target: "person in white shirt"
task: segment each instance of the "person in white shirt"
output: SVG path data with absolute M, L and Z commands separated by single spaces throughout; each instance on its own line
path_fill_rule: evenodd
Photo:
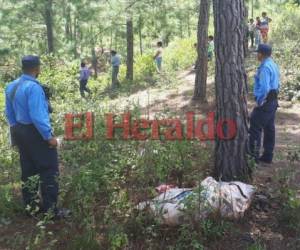
M 208 61 L 212 61 L 214 53 L 214 36 L 210 35 L 208 38 Z
M 262 37 L 264 43 L 268 43 L 269 24 L 271 21 L 272 23 L 272 19 L 268 17 L 266 12 L 262 12 L 262 16 L 260 28 L 261 33 Z
M 157 45 L 157 49 L 156 53 L 154 57 L 155 63 L 156 61 L 157 71 L 160 72 L 161 72 L 162 66 L 163 49 L 163 45 L 162 42 L 158 42 Z
M 256 22 L 255 26 L 256 24 L 255 31 L 255 44 L 257 48 L 258 48 L 258 47 L 261 43 L 262 40 L 260 28 L 261 28 L 261 22 L 260 17 L 256 17 Z
M 248 36 L 250 39 L 252 49 L 254 46 L 254 39 L 255 35 L 256 25 L 253 18 L 252 17 L 249 21 L 248 28 Z

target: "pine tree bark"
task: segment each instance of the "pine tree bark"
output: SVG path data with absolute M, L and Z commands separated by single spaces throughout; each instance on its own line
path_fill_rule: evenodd
M 214 0 L 215 36 L 216 70 L 215 82 L 216 86 L 216 103 L 217 107 L 216 118 L 217 122 L 223 119 L 231 119 L 236 122 L 237 128 L 237 133 L 235 138 L 231 140 L 223 140 L 217 139 L 215 146 L 215 173 L 218 178 L 225 181 L 240 180 L 245 180 L 249 178 L 251 174 L 247 159 L 248 117 L 246 94 L 247 78 L 244 65 L 244 35 L 245 5 L 244 0 Z
M 93 38 L 92 40 L 91 54 L 92 58 L 92 66 L 94 70 L 94 78 L 97 79 L 98 75 L 98 61 L 95 48 L 95 42 Z
M 128 18 L 126 23 L 127 31 L 127 64 L 126 79 L 132 81 L 133 81 L 133 66 L 134 48 L 134 42 L 133 25 L 132 18 Z
M 47 0 L 45 4 L 45 20 L 47 32 L 47 39 L 48 49 L 48 53 L 54 53 L 54 44 L 53 27 L 53 21 L 52 4 L 52 0 Z
M 209 20 L 210 0 L 201 0 L 200 7 L 198 23 L 197 44 L 197 50 L 198 56 L 196 66 L 196 75 L 194 91 L 193 100 L 202 102 L 206 102 L 206 92 L 207 80 L 208 62 L 208 58 L 207 54 L 208 48 L 208 30 Z
M 249 42 L 248 31 L 249 33 L 248 24 L 248 16 L 249 16 L 248 12 L 248 8 L 246 5 L 244 9 L 245 17 L 244 15 L 244 20 L 243 25 L 244 23 L 244 28 L 245 32 L 244 33 L 244 37 L 245 57 L 248 57 L 249 55 Z
M 67 2 L 65 2 L 64 5 L 64 9 L 65 25 L 65 36 L 67 40 L 72 40 L 72 30 L 71 17 L 71 13 L 70 6 L 67 5 Z
M 139 24 L 138 28 L 139 38 L 140 54 L 143 55 L 143 43 L 142 32 L 143 24 L 143 20 L 140 14 L 139 19 Z
M 191 27 L 190 16 L 191 14 L 189 10 L 188 9 L 187 18 L 187 25 L 188 37 L 191 37 Z
M 73 51 L 75 60 L 77 57 L 78 59 L 79 54 L 78 56 L 78 49 L 77 51 L 78 47 L 77 49 L 78 42 L 77 40 L 78 40 L 79 31 L 78 30 L 79 26 L 78 28 L 78 20 L 76 16 L 74 17 L 73 26 Z

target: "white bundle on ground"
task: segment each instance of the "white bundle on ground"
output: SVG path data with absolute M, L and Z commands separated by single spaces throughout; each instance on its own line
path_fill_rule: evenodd
M 219 211 L 222 217 L 238 219 L 244 216 L 244 212 L 248 209 L 251 203 L 255 190 L 254 186 L 250 185 L 240 182 L 217 182 L 213 177 L 207 177 L 201 184 L 203 191 L 203 201 L 209 205 L 214 211 Z
M 187 197 L 193 193 L 192 189 L 172 188 L 161 194 L 155 198 L 153 200 L 139 203 L 138 208 L 140 211 L 148 207 L 155 213 L 155 215 L 162 219 L 164 224 L 171 225 L 176 225 L 181 224 L 184 217 L 184 212 L 185 206 L 184 201 Z
M 198 219 L 207 217 L 210 214 L 219 212 L 222 217 L 238 219 L 244 216 L 244 212 L 249 208 L 255 189 L 252 185 L 245 184 L 241 182 L 217 182 L 213 177 L 209 177 L 201 182 L 201 187 L 196 189 L 197 191 L 190 189 L 172 188 L 161 194 L 152 200 L 147 202 L 143 202 L 138 205 L 138 209 L 142 210 L 148 207 L 153 211 L 155 215 L 162 219 L 163 223 L 169 225 L 177 225 L 183 223 L 185 216 L 185 210 L 192 204 L 200 205 L 193 211 L 199 211 L 193 216 Z

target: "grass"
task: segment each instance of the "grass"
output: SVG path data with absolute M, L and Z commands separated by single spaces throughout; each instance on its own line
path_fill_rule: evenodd
M 255 243 L 248 247 L 247 250 L 266 250 L 265 246 L 261 243 L 259 242 L 257 243 Z
M 0 85 L 0 112 L 4 111 L 5 105 L 5 99 L 4 90 Z

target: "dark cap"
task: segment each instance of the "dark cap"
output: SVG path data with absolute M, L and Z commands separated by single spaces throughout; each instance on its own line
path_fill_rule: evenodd
M 110 50 L 111 54 L 116 54 L 117 53 L 116 50 L 111 50 L 111 52 Z
M 40 60 L 38 56 L 29 55 L 22 57 L 22 68 L 25 69 L 31 69 L 37 67 L 41 64 Z
M 265 44 L 261 44 L 257 47 L 259 48 L 255 51 L 262 54 L 266 56 L 271 56 L 272 52 L 272 47 L 269 45 Z

